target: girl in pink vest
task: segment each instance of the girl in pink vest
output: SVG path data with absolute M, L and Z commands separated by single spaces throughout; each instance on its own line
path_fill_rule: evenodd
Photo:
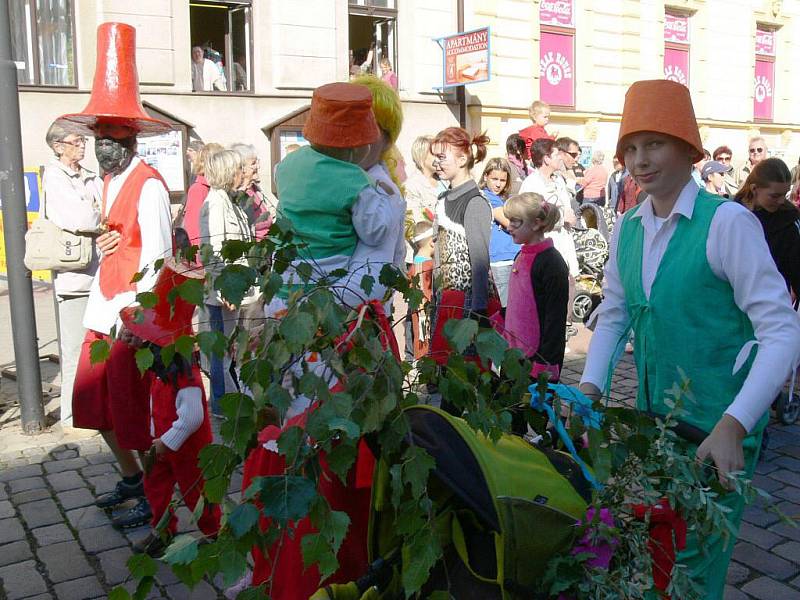
M 565 336 L 569 290 L 569 271 L 566 263 L 554 246 L 552 239 L 545 238 L 545 233 L 553 229 L 559 218 L 559 209 L 535 193 L 524 193 L 507 199 L 503 211 L 509 222 L 508 231 L 515 243 L 523 245 L 514 261 L 508 285 L 508 299 L 503 334 L 511 347 L 521 349 L 533 362 L 531 376 L 536 377 L 543 371 L 549 371 L 551 380 L 558 381 L 565 351 Z

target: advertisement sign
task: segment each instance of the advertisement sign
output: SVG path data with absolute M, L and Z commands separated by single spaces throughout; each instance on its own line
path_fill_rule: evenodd
M 547 103 L 560 106 L 574 106 L 574 36 L 570 34 L 564 34 L 548 32 L 541 32 L 540 49 L 540 98 Z
M 24 188 L 27 212 L 27 222 L 29 228 L 33 221 L 39 218 L 40 200 L 42 193 L 41 181 L 38 168 L 26 168 L 23 173 Z M 2 217 L 0 213 L 0 275 L 6 275 L 8 271 L 4 243 L 4 227 Z M 48 282 L 52 281 L 52 275 L 50 271 L 32 271 L 32 278 L 35 280 Z
M 668 80 L 680 83 L 687 87 L 689 86 L 689 53 L 688 49 L 665 48 L 664 59 L 664 78 Z
M 540 5 L 540 13 L 539 15 L 540 25 L 546 25 L 575 28 L 574 15 L 574 0 L 541 0 Z
M 775 31 L 767 30 L 757 29 L 756 35 L 755 50 L 756 54 L 759 54 L 769 56 L 775 56 Z
M 690 42 L 689 35 L 689 21 L 688 17 L 679 15 L 674 15 L 667 13 L 665 16 L 664 37 L 664 41 L 682 43 L 688 44 Z
M 435 40 L 442 46 L 444 56 L 443 63 L 444 67 L 443 86 L 445 88 L 474 83 L 484 82 L 490 80 L 490 28 L 485 28 L 456 34 Z
M 766 60 L 759 60 L 757 59 L 755 63 L 754 114 L 754 119 L 760 119 L 771 120 L 773 116 L 774 71 L 774 62 Z
M 169 191 L 184 191 L 184 156 L 181 132 L 173 130 L 163 134 L 138 138 L 138 153 L 145 162 L 157 170 L 165 180 Z

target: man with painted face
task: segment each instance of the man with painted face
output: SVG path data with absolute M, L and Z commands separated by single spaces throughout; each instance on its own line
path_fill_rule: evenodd
M 98 28 L 98 61 L 91 99 L 82 113 L 64 115 L 60 120 L 77 131 L 94 136 L 96 157 L 104 176 L 101 221 L 104 232 L 96 240 L 101 255 L 99 268 L 91 288 L 83 323 L 87 330 L 79 360 L 73 396 L 74 427 L 98 430 L 116 457 L 122 476 L 114 490 L 98 497 L 95 504 L 102 508 L 113 508 L 129 500 L 139 499 L 134 506 L 112 520 L 115 526 L 122 528 L 139 526 L 147 522 L 151 512 L 144 495 L 142 472 L 134 452 L 147 450 L 151 443 L 149 427 L 149 380 L 142 378 L 135 361 L 136 348 L 128 343 L 132 338 L 120 322 L 120 310 L 136 303 L 136 294 L 151 290 L 156 280 L 155 261 L 172 255 L 172 234 L 168 192 L 162 177 L 136 155 L 137 137 L 169 131 L 170 125 L 147 116 L 139 99 L 135 60 L 135 31 L 131 26 L 107 22 Z M 97 340 L 109 343 L 110 354 L 106 361 L 91 364 L 91 348 Z M 134 282 L 134 276 L 141 271 L 144 275 Z

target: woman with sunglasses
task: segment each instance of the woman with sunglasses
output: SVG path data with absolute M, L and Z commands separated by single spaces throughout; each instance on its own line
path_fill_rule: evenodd
M 727 171 L 723 173 L 724 189 L 725 194 L 730 198 L 734 197 L 738 189 L 736 182 L 736 173 L 732 163 L 732 150 L 727 146 L 723 145 L 716 148 L 712 155 L 713 160 L 719 162 L 727 167 Z
M 752 170 L 734 199 L 748 208 L 760 220 L 770 252 L 794 299 L 800 297 L 800 212 L 788 198 L 791 182 L 791 174 L 786 164 L 779 158 L 768 158 L 758 163 Z

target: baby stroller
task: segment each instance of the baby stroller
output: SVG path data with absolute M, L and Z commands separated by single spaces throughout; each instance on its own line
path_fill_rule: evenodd
M 448 590 L 450 597 L 462 599 L 503 600 L 539 598 L 538 584 L 550 557 L 571 547 L 577 531 L 576 522 L 584 517 L 592 491 L 579 467 L 568 453 L 535 446 L 518 436 L 504 435 L 496 444 L 473 430 L 462 420 L 431 406 L 416 406 L 405 410 L 411 429 L 405 442 L 424 448 L 437 462 L 428 488 L 436 515 L 432 525 L 443 541 L 444 557 L 435 567 L 419 595 L 426 598 L 438 590 Z M 369 540 L 371 567 L 357 582 L 323 588 L 312 599 L 400 599 L 405 597 L 399 575 L 402 557 L 389 487 L 389 469 L 381 464 L 373 482 Z
M 584 203 L 577 211 L 578 222 L 572 231 L 580 272 L 576 280 L 576 293 L 572 308 L 572 317 L 576 320 L 585 323 L 593 311 L 600 303 L 602 291 L 601 286 L 604 266 L 608 256 L 608 242 L 609 236 L 607 223 L 601 208 L 591 203 Z

